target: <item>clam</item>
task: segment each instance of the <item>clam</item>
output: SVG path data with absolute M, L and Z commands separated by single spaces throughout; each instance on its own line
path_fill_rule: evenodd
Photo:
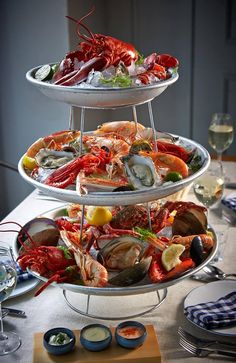
M 114 270 L 122 270 L 132 266 L 138 261 L 139 261 L 143 251 L 143 242 L 139 239 L 135 237 L 128 235 L 125 235 L 114 238 L 103 247 L 98 253 L 97 260 L 104 265 L 107 269 Z
M 137 263 L 133 266 L 125 269 L 115 276 L 111 278 L 108 282 L 109 284 L 122 287 L 123 286 L 129 286 L 133 284 L 137 283 L 143 279 L 147 273 L 151 263 L 152 257 L 148 257 Z
M 18 235 L 18 244 L 22 246 L 19 249 L 19 255 L 25 251 L 25 246 L 32 248 L 42 245 L 47 246 L 56 246 L 58 242 L 60 235 L 59 230 L 55 221 L 49 218 L 43 217 L 39 217 L 33 219 L 25 224 L 20 231 Z M 34 242 L 34 245 L 29 238 L 28 236 L 29 234 Z M 24 246 L 19 243 L 24 241 Z
M 125 172 L 130 184 L 136 189 L 143 189 L 157 186 L 161 184 L 161 180 L 156 171 L 155 166 L 151 158 L 142 156 L 135 154 L 130 154 L 121 158 L 124 164 Z
M 52 169 L 57 168 L 65 164 L 74 158 L 74 156 L 73 152 L 65 151 L 61 151 L 53 150 L 45 148 L 43 148 L 36 154 L 35 158 L 37 165 L 46 168 Z

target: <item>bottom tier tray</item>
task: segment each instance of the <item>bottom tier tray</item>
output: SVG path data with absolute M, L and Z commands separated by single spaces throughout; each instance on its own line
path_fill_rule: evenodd
M 80 285 L 69 283 L 52 283 L 52 285 L 66 291 L 88 295 L 105 296 L 117 296 L 134 295 L 143 294 L 159 290 L 167 289 L 166 288 L 181 282 L 183 280 L 198 272 L 212 260 L 217 253 L 218 245 L 217 237 L 213 229 L 209 227 L 209 229 L 214 237 L 214 243 L 213 247 L 209 253 L 204 261 L 197 266 L 187 271 L 175 278 L 171 280 L 165 282 L 157 283 L 151 283 L 149 278 L 147 276 L 138 283 L 134 285 L 125 287 L 116 287 L 112 285 L 104 287 L 95 287 Z M 63 207 L 57 208 L 44 213 L 37 217 L 44 217 L 49 218 L 54 220 L 66 215 L 66 206 Z M 30 271 L 34 276 L 43 281 L 47 283 L 48 279 L 42 276 L 35 272 Z M 18 255 L 19 247 L 19 243 L 16 238 L 14 246 L 14 251 L 15 255 Z

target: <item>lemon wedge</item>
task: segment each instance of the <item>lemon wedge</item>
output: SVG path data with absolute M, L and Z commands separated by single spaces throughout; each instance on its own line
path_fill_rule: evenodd
M 181 261 L 179 257 L 183 252 L 185 249 L 185 247 L 183 245 L 179 244 L 172 244 L 163 251 L 161 258 L 162 263 L 164 268 L 168 271 L 169 271 L 177 265 L 181 263 Z
M 29 157 L 25 154 L 23 157 L 23 163 L 24 167 L 30 170 L 32 170 L 37 166 L 36 162 L 34 158 Z
M 86 217 L 88 223 L 95 226 L 102 226 L 105 224 L 110 222 L 112 218 L 112 214 L 110 210 L 106 207 L 100 206 L 89 206 L 87 210 Z

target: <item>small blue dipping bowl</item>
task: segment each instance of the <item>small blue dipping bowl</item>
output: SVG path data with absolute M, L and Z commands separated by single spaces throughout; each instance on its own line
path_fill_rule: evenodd
M 54 328 L 49 330 L 44 334 L 43 341 L 44 348 L 51 354 L 56 355 L 62 355 L 68 353 L 72 351 L 75 345 L 75 340 L 76 342 L 75 336 L 72 330 L 66 328 L 60 327 L 56 328 Z M 55 345 L 49 344 L 49 340 L 52 335 L 56 335 L 61 332 L 65 333 L 72 339 L 69 343 L 61 345 Z
M 116 327 L 115 334 L 115 338 L 117 343 L 121 346 L 125 348 L 133 349 L 138 347 L 142 345 L 146 339 L 147 335 L 146 329 L 144 325 L 136 321 L 126 321 L 121 323 Z M 139 337 L 135 337 L 135 335 L 132 335 L 132 332 L 136 332 L 138 336 Z
M 111 343 L 112 339 L 112 334 L 110 330 L 107 326 L 100 324 L 91 324 L 86 326 L 81 330 L 80 335 L 80 341 L 82 346 L 86 349 L 90 351 L 94 351 L 94 352 L 103 350 L 107 348 Z

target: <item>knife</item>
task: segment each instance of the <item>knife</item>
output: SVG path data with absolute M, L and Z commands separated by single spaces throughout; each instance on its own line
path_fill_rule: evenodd
M 4 316 L 5 313 L 6 315 L 18 317 L 25 318 L 27 317 L 24 311 L 16 309 L 10 308 L 2 308 L 2 312 Z
M 236 189 L 236 182 L 226 182 L 225 185 L 226 188 L 231 189 Z

